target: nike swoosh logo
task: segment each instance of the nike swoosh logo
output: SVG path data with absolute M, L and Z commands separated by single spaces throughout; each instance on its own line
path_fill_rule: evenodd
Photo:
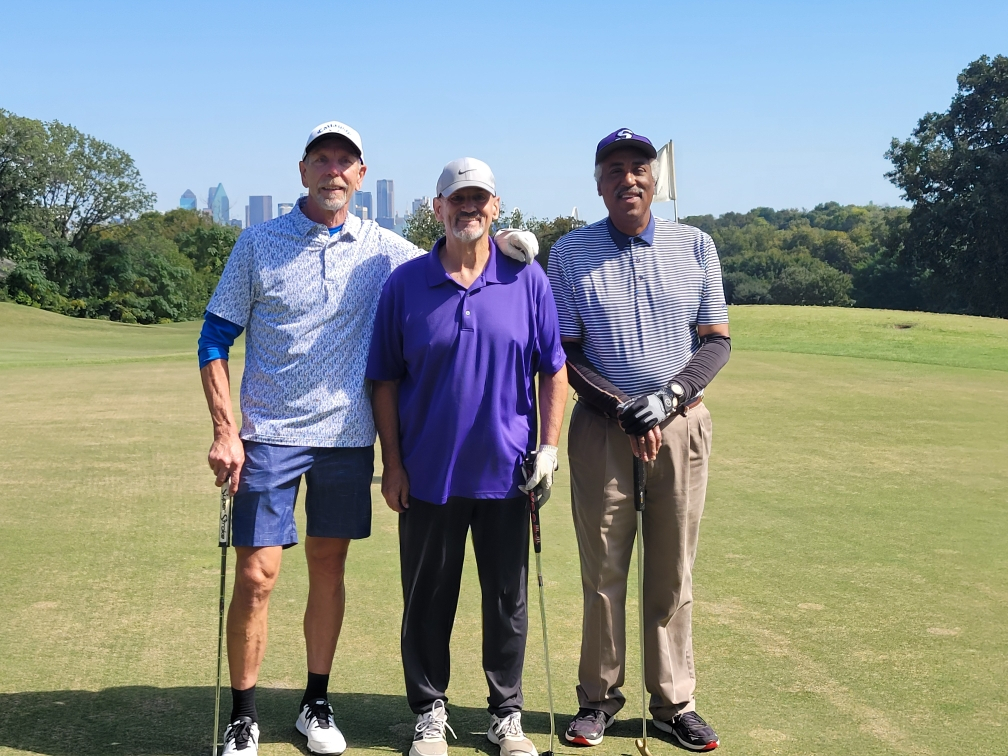
M 458 174 L 461 175 L 476 169 L 459 169 Z

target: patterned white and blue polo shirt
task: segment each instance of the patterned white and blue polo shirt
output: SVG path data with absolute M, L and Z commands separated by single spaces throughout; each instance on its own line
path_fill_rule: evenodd
M 557 306 L 562 337 L 582 340 L 585 355 L 601 375 L 632 397 L 654 392 L 666 384 L 685 366 L 699 347 L 696 325 L 728 323 L 719 258 L 712 238 L 696 228 L 652 216 L 647 228 L 638 236 L 628 237 L 613 226 L 608 218 L 568 233 L 555 243 L 549 255 L 548 274 Z
M 235 245 L 207 311 L 246 328 L 245 363 L 240 395 L 243 439 L 281 445 L 325 447 L 359 447 L 373 445 L 376 434 L 364 375 L 376 308 L 385 281 L 396 266 L 426 253 L 405 239 L 370 222 L 349 214 L 341 231 L 331 236 L 327 227 L 310 220 L 301 212 L 301 200 L 290 213 L 243 231 Z

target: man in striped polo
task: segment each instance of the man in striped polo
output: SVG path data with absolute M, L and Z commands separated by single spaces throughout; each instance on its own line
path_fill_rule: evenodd
M 703 402 L 703 391 L 730 356 L 729 328 L 718 254 L 710 237 L 696 228 L 654 217 L 650 209 L 655 187 L 656 152 L 649 139 L 622 128 L 597 144 L 594 179 L 610 215 L 604 220 L 568 233 L 553 246 L 548 266 L 567 359 L 569 378 L 578 395 L 569 431 L 572 508 L 579 547 L 584 599 L 583 633 L 577 692 L 580 709 L 565 735 L 572 744 L 597 745 L 626 700 L 621 692 L 625 671 L 625 600 L 636 522 L 633 500 L 633 455 L 646 462 L 648 482 L 644 514 L 646 683 L 654 726 L 690 750 L 712 750 L 720 743 L 714 731 L 696 712 L 691 620 L 692 572 L 705 496 L 711 440 L 711 417 Z

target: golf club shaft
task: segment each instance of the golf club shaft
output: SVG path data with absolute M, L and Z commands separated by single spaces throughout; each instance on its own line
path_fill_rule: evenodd
M 220 498 L 219 531 L 218 545 L 221 549 L 221 559 L 219 605 L 219 615 L 217 661 L 215 695 L 213 749 L 213 756 L 217 756 L 219 720 L 220 693 L 222 673 L 225 597 L 226 585 L 227 551 L 230 544 L 231 524 L 232 496 L 230 492 L 230 475 L 225 481 L 221 489 Z
M 642 461 L 634 456 L 634 489 L 636 516 L 638 560 L 637 568 L 638 581 L 639 634 L 642 702 L 642 738 L 645 751 L 647 747 L 647 695 L 645 675 L 645 624 L 644 601 L 644 551 L 643 528 L 643 513 L 645 501 L 645 480 L 646 470 Z
M 541 530 L 538 504 L 535 492 L 529 492 L 531 530 L 536 563 L 537 578 L 539 590 L 539 600 L 543 635 L 544 657 L 550 717 L 550 733 L 549 754 L 553 751 L 555 732 L 555 723 L 549 654 L 543 578 L 541 556 Z
M 222 670 L 223 637 L 226 576 L 227 546 L 221 548 L 221 568 L 219 610 L 219 618 L 216 683 L 215 690 L 214 731 L 213 756 L 217 756 L 217 738 L 219 730 L 219 713 Z

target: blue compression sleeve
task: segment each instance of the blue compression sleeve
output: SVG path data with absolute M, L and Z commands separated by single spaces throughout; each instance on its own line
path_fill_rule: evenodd
M 228 360 L 229 349 L 245 328 L 207 311 L 204 318 L 204 322 L 198 342 L 199 367 L 202 369 L 208 363 L 218 359 Z

